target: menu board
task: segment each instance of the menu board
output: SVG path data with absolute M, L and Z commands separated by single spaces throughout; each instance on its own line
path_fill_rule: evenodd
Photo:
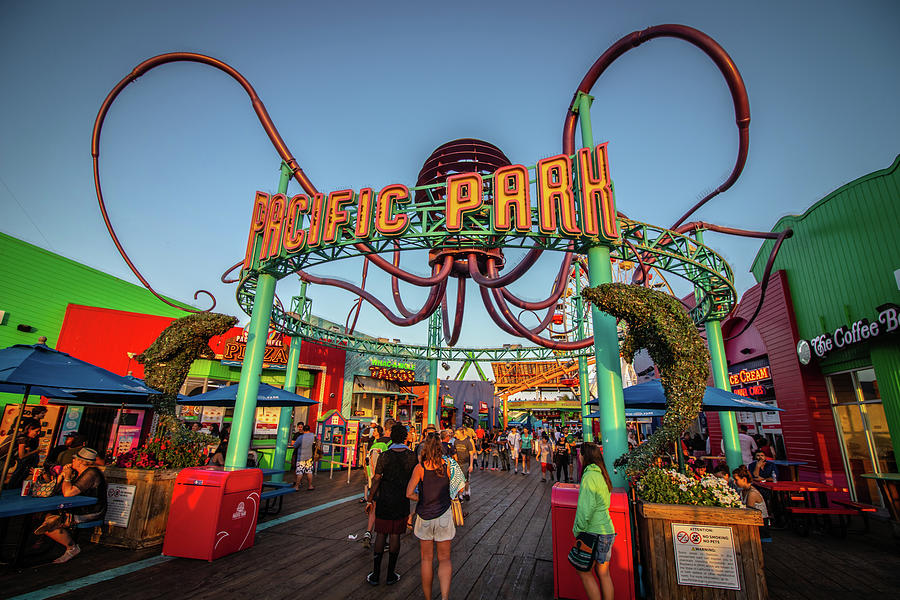
M 273 435 L 277 434 L 278 425 L 281 407 L 262 407 L 257 409 L 254 435 Z
M 725 526 L 714 526 L 671 523 L 675 553 L 677 584 L 739 590 L 740 586 L 735 553 L 732 528 Z
M 205 406 L 202 408 L 201 423 L 204 426 L 208 426 L 214 424 L 221 426 L 224 420 L 225 411 L 225 407 L 219 407 Z
M 134 499 L 136 487 L 135 485 L 130 485 L 110 483 L 107 487 L 107 504 L 106 521 L 112 525 L 119 527 L 127 527 Z

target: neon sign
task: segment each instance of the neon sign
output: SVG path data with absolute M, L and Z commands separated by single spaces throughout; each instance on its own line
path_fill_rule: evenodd
M 414 383 L 414 371 L 389 367 L 382 367 L 373 365 L 369 367 L 370 372 L 370 376 L 374 378 L 405 383 Z
M 542 233 L 614 241 L 619 237 L 606 144 L 602 143 L 592 152 L 585 147 L 575 154 L 575 160 L 564 154 L 540 160 L 535 167 L 536 180 L 533 193 L 528 169 L 520 164 L 501 167 L 493 176 L 493 186 L 487 186 L 481 173 L 463 173 L 447 177 L 444 199 L 445 229 L 451 232 L 462 231 L 465 216 L 491 207 L 490 227 L 497 232 L 530 233 L 534 225 L 532 217 L 532 194 L 536 200 L 538 230 Z M 342 241 L 363 242 L 377 235 L 388 237 L 402 236 L 412 223 L 402 208 L 411 202 L 410 189 L 401 184 L 390 184 L 377 193 L 371 188 L 337 190 L 327 194 L 298 194 L 290 198 L 285 195 L 256 192 L 243 268 L 248 270 L 255 262 L 304 253 Z M 304 216 L 308 216 L 308 223 L 304 226 Z
M 750 383 L 772 378 L 771 377 L 768 365 L 757 369 L 747 370 L 742 370 L 737 373 L 729 374 L 729 381 L 731 385 L 736 385 Z

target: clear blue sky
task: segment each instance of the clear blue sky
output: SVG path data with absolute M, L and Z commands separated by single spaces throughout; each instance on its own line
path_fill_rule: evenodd
M 89 141 L 96 112 L 110 88 L 144 58 L 170 51 L 197 51 L 228 61 L 251 81 L 304 170 L 322 191 L 414 182 L 422 162 L 437 145 L 458 137 L 477 137 L 498 145 L 514 162 L 529 164 L 559 152 L 563 116 L 577 84 L 594 60 L 615 40 L 631 31 L 663 23 L 684 23 L 708 33 L 728 51 L 743 75 L 751 101 L 750 156 L 740 181 L 694 217 L 722 225 L 767 230 L 784 214 L 800 212 L 843 183 L 890 164 L 900 150 L 900 35 L 900 4 L 893 0 L 860 2 L 591 2 L 145 2 L 5 2 L 0 5 L 0 193 L 1 231 L 134 282 L 105 231 L 94 197 Z M 253 191 L 274 189 L 280 163 L 238 86 L 223 74 L 198 64 L 175 64 L 156 69 L 123 92 L 106 121 L 101 153 L 104 188 L 112 219 L 131 256 L 159 291 L 187 301 L 198 287 L 214 291 L 222 311 L 240 315 L 230 286 L 219 284 L 220 273 L 243 255 Z M 698 49 L 677 40 L 656 40 L 627 53 L 597 82 L 592 116 L 596 141 L 607 141 L 619 208 L 636 219 L 667 226 L 732 170 L 737 139 L 729 93 L 716 68 Z M 511 341 L 488 320 L 474 290 L 470 288 L 462 344 L 482 347 Z M 759 243 L 710 234 L 706 239 L 732 263 L 741 293 L 755 283 L 747 271 Z M 545 297 L 560 257 L 550 254 L 513 290 L 530 299 Z M 314 311 L 342 323 L 354 297 L 344 292 L 313 287 Z M 422 326 L 399 331 L 368 306 L 358 327 L 365 332 L 424 343 Z M 360 261 L 337 263 L 316 271 L 358 281 Z M 427 271 L 423 255 L 407 254 L 403 266 L 422 274 Z M 388 300 L 388 278 L 374 273 L 371 288 Z M 296 291 L 296 278 L 281 281 L 278 294 L 286 300 Z M 414 289 L 406 293 L 409 305 L 423 297 Z

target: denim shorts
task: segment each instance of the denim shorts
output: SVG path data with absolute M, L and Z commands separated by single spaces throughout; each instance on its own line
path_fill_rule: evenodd
M 593 547 L 593 560 L 602 564 L 610 561 L 613 546 L 616 534 L 596 534 L 581 532 L 578 536 L 584 543 Z

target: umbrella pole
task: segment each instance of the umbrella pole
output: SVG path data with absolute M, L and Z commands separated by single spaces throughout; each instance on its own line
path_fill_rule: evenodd
M 23 399 L 16 419 L 12 428 L 9 433 L 11 437 L 11 443 L 4 461 L 2 471 L 2 475 L 0 475 L 0 489 L 4 486 L 8 469 L 15 446 L 15 441 L 29 395 L 31 386 L 30 385 L 26 385 Z

